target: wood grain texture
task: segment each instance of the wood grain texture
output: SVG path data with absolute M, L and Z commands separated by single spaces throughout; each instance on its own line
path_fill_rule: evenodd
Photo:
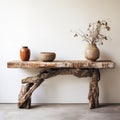
M 44 80 L 42 79 L 41 78 L 38 82 L 33 84 L 29 83 L 27 84 L 23 87 L 22 88 L 19 94 L 19 98 L 18 107 L 21 108 L 30 108 L 31 104 L 31 96 L 34 91 Z
M 98 81 L 100 80 L 100 76 L 99 71 L 98 69 L 84 68 L 74 69 L 76 68 L 42 68 L 37 76 L 29 77 L 26 78 L 22 80 L 23 85 L 24 84 L 26 83 L 26 85 L 22 86 L 19 96 L 19 100 L 18 105 L 19 108 L 30 108 L 31 104 L 31 96 L 34 91 L 45 79 L 56 76 L 57 75 L 62 75 L 71 74 L 75 76 L 80 78 L 83 77 L 91 77 L 90 85 L 89 96 L 89 108 L 94 108 L 99 106 L 99 99 L 98 101 L 99 94 Z
M 18 108 L 30 108 L 31 106 L 31 96 L 34 91 L 45 79 L 56 76 L 57 75 L 63 75 L 70 74 L 80 78 L 83 77 L 91 77 L 89 91 L 88 100 L 89 98 L 89 107 L 90 109 L 94 108 L 99 107 L 99 89 L 98 82 L 100 79 L 100 74 L 99 69 L 104 68 L 113 68 L 115 67 L 115 63 L 109 60 L 95 61 L 77 60 L 62 60 L 58 61 L 49 62 L 33 61 L 11 61 L 7 63 L 7 67 L 10 68 L 40 68 L 40 71 L 38 75 L 37 76 L 29 77 L 22 79 L 22 84 L 26 84 L 23 86 L 22 87 L 19 96 Z
M 23 97 L 24 95 L 25 97 L 25 94 L 29 91 L 30 87 L 34 84 L 28 83 L 26 85 L 22 85 L 21 90 L 18 96 L 18 99 L 20 102 Z M 31 97 L 30 97 L 24 101 L 23 104 L 18 103 L 18 107 L 21 108 L 27 108 L 27 109 L 31 107 Z
M 49 62 L 33 61 L 11 61 L 7 63 L 7 67 L 10 68 L 114 68 L 115 66 L 114 62 L 113 62 L 109 60 L 95 61 L 79 60 L 62 60 L 58 61 Z
M 93 72 L 90 83 L 89 88 L 89 93 L 88 97 L 89 101 L 89 107 L 90 109 L 99 107 L 99 98 L 98 100 L 99 96 L 99 89 L 98 82 L 100 79 L 100 74 L 99 69 L 94 69 Z

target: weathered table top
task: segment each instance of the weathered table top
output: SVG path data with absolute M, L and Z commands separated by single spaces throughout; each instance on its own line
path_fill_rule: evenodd
M 95 61 L 79 60 L 58 60 L 51 62 L 45 62 L 34 60 L 30 60 L 32 61 L 11 61 L 7 62 L 7 67 L 10 68 L 113 68 L 115 67 L 115 63 L 110 60 L 105 60 Z

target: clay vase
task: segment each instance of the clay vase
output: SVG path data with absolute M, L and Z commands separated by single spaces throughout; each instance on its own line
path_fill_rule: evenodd
M 88 44 L 88 45 L 85 50 L 85 58 L 88 60 L 95 61 L 99 58 L 100 54 L 98 47 L 97 48 L 96 44 Z
M 23 61 L 29 61 L 30 55 L 30 50 L 27 46 L 23 46 L 20 50 L 20 59 Z

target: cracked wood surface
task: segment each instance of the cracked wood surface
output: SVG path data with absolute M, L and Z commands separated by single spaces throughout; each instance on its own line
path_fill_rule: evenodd
M 10 68 L 114 68 L 115 66 L 114 62 L 113 62 L 109 60 L 94 61 L 80 60 L 61 60 L 50 62 L 44 62 L 33 60 L 29 61 L 11 61 L 7 63 L 7 67 Z
M 31 96 L 33 92 L 44 80 L 48 78 L 53 77 L 60 74 L 71 74 L 75 76 L 80 78 L 83 77 L 91 77 L 89 93 L 88 97 L 89 101 L 89 107 L 90 109 L 94 108 L 99 107 L 99 92 L 98 81 L 100 80 L 100 76 L 99 69 L 85 68 L 80 69 L 76 68 L 78 69 L 72 68 L 74 69 L 68 68 L 44 68 L 43 70 L 42 68 L 37 76 L 29 77 L 26 78 L 22 80 L 22 83 L 26 85 L 22 85 L 21 90 L 19 94 L 19 98 L 18 107 L 21 108 L 30 108 L 31 104 Z
M 40 68 L 40 71 L 38 75 L 36 76 L 28 77 L 24 79 L 22 79 L 22 84 L 26 84 L 24 85 L 22 85 L 21 90 L 19 94 L 19 98 L 18 107 L 21 108 L 30 108 L 31 106 L 31 96 L 34 91 L 45 79 L 59 75 L 71 74 L 77 77 L 91 77 L 89 88 L 89 92 L 88 96 L 89 102 L 89 107 L 90 109 L 99 107 L 99 89 L 98 82 L 100 79 L 100 73 L 99 69 L 102 68 L 113 68 L 115 67 L 115 63 L 109 60 L 96 61 L 78 60 L 64 60 L 49 62 L 34 61 L 36 60 L 32 61 L 11 61 L 7 63 L 7 67 L 10 68 Z

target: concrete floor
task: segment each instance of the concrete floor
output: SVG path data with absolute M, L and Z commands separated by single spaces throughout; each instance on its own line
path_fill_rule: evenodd
M 16 104 L 0 104 L 0 120 L 120 120 L 120 104 L 111 104 L 101 105 L 99 108 L 95 109 L 88 109 L 88 104 L 52 104 L 32 105 L 33 107 L 30 109 L 18 109 Z

